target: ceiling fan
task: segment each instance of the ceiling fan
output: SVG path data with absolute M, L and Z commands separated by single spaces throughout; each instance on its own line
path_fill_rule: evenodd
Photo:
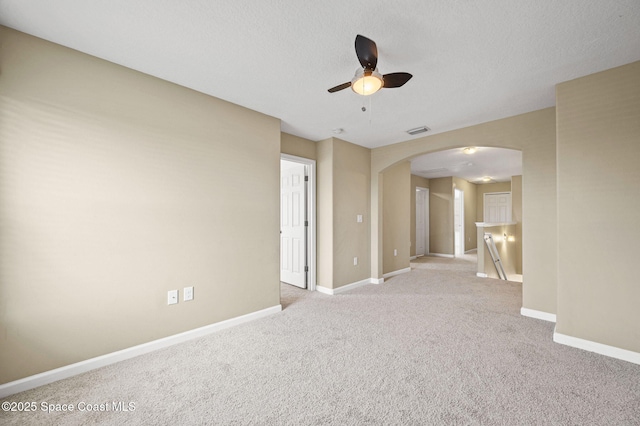
M 373 94 L 382 88 L 394 88 L 401 87 L 412 78 L 411 74 L 404 72 L 400 72 L 381 75 L 377 69 L 377 61 L 378 55 L 376 45 L 374 41 L 361 35 L 357 35 L 355 41 L 355 46 L 356 54 L 362 67 L 357 70 L 352 80 L 329 89 L 327 90 L 332 93 L 351 87 L 354 92 L 365 96 Z

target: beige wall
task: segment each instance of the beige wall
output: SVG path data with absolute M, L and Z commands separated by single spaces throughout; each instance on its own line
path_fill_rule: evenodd
M 409 194 L 410 202 L 410 256 L 415 256 L 416 252 L 416 187 L 429 188 L 429 180 L 426 178 L 414 175 L 410 175 L 411 183 Z
M 484 196 L 486 193 L 505 192 L 511 192 L 511 182 L 496 182 L 498 183 L 476 184 L 477 189 L 476 206 L 476 222 L 484 222 Z
M 332 138 L 317 142 L 317 210 L 316 214 L 317 226 L 317 285 L 328 288 L 333 288 L 333 254 L 334 250 L 333 233 L 333 224 L 334 218 L 333 211 L 334 187 L 333 183 L 334 179 L 333 164 L 333 151 L 334 143 Z
M 516 260 L 515 267 L 516 265 L 515 274 L 522 274 L 522 226 L 523 228 L 522 219 L 522 176 L 512 176 L 511 182 L 512 204 L 512 221 L 516 223 L 515 228 L 515 239 Z
M 557 276 L 556 201 L 555 108 L 545 109 L 465 128 L 424 137 L 405 142 L 373 149 L 371 167 L 371 213 L 372 220 L 371 241 L 371 277 L 380 277 L 382 273 L 381 223 L 382 203 L 380 173 L 393 164 L 422 154 L 467 146 L 498 147 L 521 150 L 523 154 L 523 179 L 522 188 L 523 210 L 523 266 L 523 307 L 544 312 L 555 313 Z
M 464 250 L 465 252 L 477 248 L 476 228 L 475 224 L 477 206 L 476 208 L 477 198 L 476 189 L 477 185 L 460 178 L 454 177 L 453 180 L 453 187 L 458 189 L 464 191 L 464 228 L 465 237 Z
M 454 225 L 453 221 L 454 217 L 453 196 L 453 177 L 440 178 L 430 179 L 430 190 L 429 194 L 430 212 L 429 216 L 430 236 L 430 253 L 435 254 L 443 254 L 454 255 Z
M 279 120 L 0 26 L 0 275 L 0 384 L 266 308 L 279 305 L 278 193 L 280 142 Z M 195 300 L 167 306 L 167 290 L 195 286 Z M 246 265 L 248 252 L 253 253 L 250 269 Z
M 318 285 L 332 289 L 370 278 L 370 250 L 369 237 L 370 233 L 369 194 L 370 170 L 370 150 L 336 138 L 331 138 L 317 143 L 318 190 Z M 357 215 L 363 215 L 363 222 L 357 223 Z M 354 265 L 354 257 L 358 257 L 358 265 Z
M 410 247 L 410 197 L 407 188 L 411 186 L 410 162 L 404 161 L 386 170 L 383 174 L 383 204 L 384 208 L 383 219 L 383 260 L 384 266 L 383 273 L 395 272 L 409 267 L 410 257 L 409 253 Z M 397 255 L 394 255 L 394 250 L 397 250 Z
M 522 178 L 522 243 L 523 307 L 552 314 L 556 313 L 557 289 L 557 237 L 556 186 L 555 109 L 548 109 L 541 111 L 545 116 L 538 129 L 528 129 L 537 135 L 523 136 L 527 142 L 522 150 L 523 173 Z
M 292 155 L 309 159 L 317 160 L 317 156 L 316 151 L 317 147 L 317 143 L 310 140 L 282 132 L 281 135 L 281 153 Z
M 640 239 L 640 228 L 638 221 L 640 202 L 640 61 L 561 84 L 556 89 L 558 152 L 558 293 L 557 332 L 563 334 L 640 353 L 640 288 L 637 267 L 637 243 Z M 525 231 L 530 223 L 528 218 L 525 223 Z
M 370 177 L 370 150 L 366 148 L 334 138 L 334 205 L 333 209 L 334 221 L 333 231 L 334 245 L 334 288 L 360 281 L 370 277 L 370 245 L 369 240 L 370 218 L 369 212 L 370 208 L 369 187 Z M 363 222 L 357 223 L 357 215 L 363 215 Z M 353 264 L 354 257 L 358 257 L 358 265 Z

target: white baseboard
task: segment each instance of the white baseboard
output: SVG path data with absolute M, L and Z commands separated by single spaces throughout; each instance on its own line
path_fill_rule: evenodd
M 552 322 L 556 323 L 556 314 L 553 314 L 541 311 L 521 307 L 520 313 L 523 316 Z
M 486 278 L 489 276 L 485 273 L 477 272 L 476 275 L 477 277 Z
M 334 290 L 333 289 L 318 285 L 316 285 L 316 291 L 317 291 L 323 294 L 332 295 L 334 294 Z
M 316 286 L 316 290 L 321 293 L 329 295 L 334 295 L 365 285 L 372 284 L 376 285 L 384 283 L 385 279 L 383 276 L 383 278 L 369 278 L 356 282 L 345 285 L 334 289 L 326 287 L 320 286 Z M 410 271 L 410 268 L 405 268 L 409 271 Z M 402 272 L 396 271 L 398 273 Z M 387 277 L 386 273 L 385 277 Z
M 553 341 L 557 343 L 588 351 L 629 362 L 636 364 L 640 364 L 640 353 L 627 350 L 599 343 L 579 338 L 558 333 L 554 329 Z
M 468 254 L 477 253 L 477 248 L 473 248 L 475 249 L 471 249 L 464 252 L 464 254 Z
M 399 270 L 383 274 L 383 278 L 387 278 L 405 273 L 406 273 L 411 271 L 411 267 L 407 267 Z
M 456 257 L 452 254 L 448 254 L 434 253 L 429 253 L 428 256 L 440 257 L 449 258 L 454 258 Z
M 418 258 L 420 256 L 415 255 L 414 256 L 410 256 L 410 260 L 414 260 Z
M 372 279 L 368 278 L 363 280 L 345 285 L 334 289 L 329 288 L 321 286 L 317 286 L 316 289 L 323 294 L 332 295 L 338 294 L 358 287 L 365 285 L 371 284 L 371 280 Z
M 241 324 L 274 314 L 282 310 L 282 305 L 276 305 L 265 309 L 205 326 L 156 340 L 93 358 L 45 372 L 0 385 L 0 398 L 38 387 L 64 379 L 92 370 L 116 363 L 196 338 L 201 337 Z

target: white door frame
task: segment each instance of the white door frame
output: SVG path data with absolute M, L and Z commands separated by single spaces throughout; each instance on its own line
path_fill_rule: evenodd
M 285 160 L 302 164 L 306 166 L 308 178 L 307 193 L 307 208 L 308 216 L 307 239 L 306 237 L 307 245 L 306 249 L 308 264 L 308 278 L 307 289 L 310 291 L 316 291 L 316 279 L 317 275 L 316 264 L 316 161 L 311 159 L 281 153 L 281 160 Z
M 456 244 L 455 237 L 455 213 L 454 216 L 454 255 L 463 255 L 465 252 L 465 222 L 464 199 L 464 191 L 458 188 L 454 188 L 454 195 L 456 191 L 458 191 L 460 195 L 459 200 L 460 210 L 459 214 L 460 228 L 459 238 L 458 244 L 460 248 L 460 253 L 456 253 L 455 248 Z M 454 203 L 458 202 L 454 196 Z M 455 204 L 454 206 L 454 212 L 455 210 Z
M 425 251 L 423 255 L 428 255 L 430 250 L 429 239 L 429 231 L 430 233 L 429 224 L 429 188 L 420 187 L 416 186 L 416 195 L 418 192 L 422 192 L 425 194 L 424 198 L 424 203 L 422 207 L 422 213 L 424 216 L 424 226 L 422 238 L 424 238 Z M 417 197 L 416 200 L 416 216 L 418 213 L 418 208 Z M 419 237 L 416 233 L 416 247 Z M 416 257 L 418 254 L 416 249 L 416 251 Z M 417 223 L 417 217 L 416 220 Z

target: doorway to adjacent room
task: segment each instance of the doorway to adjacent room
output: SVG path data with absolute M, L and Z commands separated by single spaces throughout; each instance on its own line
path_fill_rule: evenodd
M 315 160 L 283 154 L 281 154 L 280 195 L 280 278 L 281 282 L 314 291 L 316 287 L 316 219 L 315 170 Z

